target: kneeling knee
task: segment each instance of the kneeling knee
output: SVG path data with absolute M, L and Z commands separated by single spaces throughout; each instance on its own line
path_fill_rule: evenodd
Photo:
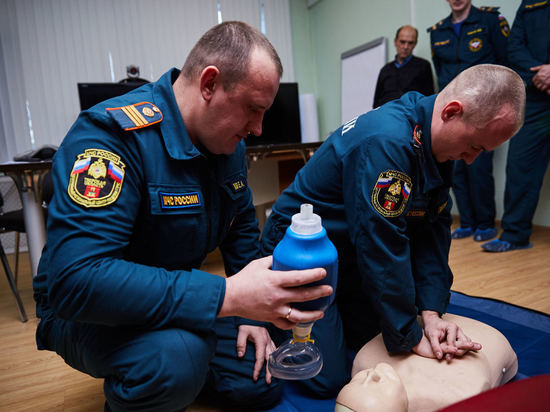
M 148 349 L 149 353 L 141 356 L 139 361 L 131 365 L 122 379 L 111 378 L 106 379 L 105 392 L 110 407 L 114 410 L 144 409 L 159 410 L 179 410 L 191 404 L 198 395 L 204 383 L 208 369 L 208 365 L 213 353 L 213 347 L 208 340 L 188 332 L 176 330 L 156 331 L 157 335 Z
M 234 382 L 231 386 L 225 385 L 222 387 L 218 386 L 216 389 L 216 398 L 226 406 L 234 408 L 245 408 L 249 410 L 269 409 L 279 402 L 282 396 L 283 388 L 283 383 L 277 379 L 273 379 L 269 386 L 262 377 L 255 381 L 248 377 L 239 382 Z

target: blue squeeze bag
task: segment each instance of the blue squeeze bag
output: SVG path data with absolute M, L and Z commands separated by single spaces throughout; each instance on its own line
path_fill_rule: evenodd
M 307 286 L 329 284 L 336 291 L 338 268 L 338 257 L 337 250 L 328 237 L 319 215 L 313 213 L 313 206 L 309 204 L 302 204 L 299 213 L 292 216 L 292 223 L 287 229 L 283 238 L 276 247 L 273 253 L 273 270 L 298 270 L 323 267 L 328 275 L 322 280 L 308 284 Z M 292 303 L 292 307 L 302 310 L 325 310 L 334 299 L 335 291 L 329 296 L 317 299 L 312 301 Z

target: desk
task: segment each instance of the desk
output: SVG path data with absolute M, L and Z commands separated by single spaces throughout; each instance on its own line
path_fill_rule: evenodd
M 36 276 L 39 261 L 46 238 L 46 234 L 44 218 L 41 205 L 41 194 L 39 186 L 39 182 L 40 178 L 47 170 L 51 169 L 51 160 L 46 161 L 32 162 L 10 162 L 0 163 L 0 172 L 11 177 L 14 181 L 20 195 L 22 204 L 27 238 L 32 276 Z
M 272 157 L 281 158 L 290 157 L 295 159 L 297 155 L 301 157 L 305 164 L 308 161 L 323 142 L 315 142 L 311 143 L 303 143 L 262 145 L 260 146 L 247 146 L 246 150 L 247 160 L 247 165 L 250 166 L 250 163 L 266 158 Z
M 257 217 L 260 230 L 262 230 L 266 219 L 266 212 L 276 200 L 280 194 L 294 179 L 296 172 L 308 161 L 323 142 L 315 142 L 313 143 L 300 143 L 269 145 L 247 146 L 246 152 L 248 175 L 248 182 L 253 194 L 253 201 L 256 208 Z

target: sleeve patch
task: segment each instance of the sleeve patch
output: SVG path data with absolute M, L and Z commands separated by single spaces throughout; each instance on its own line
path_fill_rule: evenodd
M 400 171 L 388 170 L 384 172 L 381 172 L 371 194 L 371 201 L 373 206 L 377 212 L 386 217 L 397 217 L 401 215 L 405 209 L 412 190 L 412 185 L 410 177 Z
M 510 28 L 507 21 L 506 20 L 502 20 L 499 24 L 500 25 L 501 33 L 506 37 L 508 37 L 510 33 Z
M 147 127 L 162 121 L 163 117 L 160 109 L 151 103 L 147 102 L 142 102 L 122 107 L 114 108 L 107 108 L 106 110 L 111 116 L 120 126 L 123 129 L 127 131 L 139 129 Z
M 67 189 L 69 197 L 76 203 L 88 208 L 93 207 L 103 207 L 114 203 L 117 199 L 121 191 L 125 173 L 125 164 L 120 160 L 120 156 L 114 154 L 108 151 L 100 149 L 88 149 L 83 153 L 78 155 L 70 175 L 68 189 Z

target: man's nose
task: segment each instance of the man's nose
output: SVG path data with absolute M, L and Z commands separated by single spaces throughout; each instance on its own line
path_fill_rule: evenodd
M 258 117 L 260 118 L 249 122 L 248 127 L 248 131 L 254 135 L 259 137 L 262 133 L 262 126 L 263 116 Z

